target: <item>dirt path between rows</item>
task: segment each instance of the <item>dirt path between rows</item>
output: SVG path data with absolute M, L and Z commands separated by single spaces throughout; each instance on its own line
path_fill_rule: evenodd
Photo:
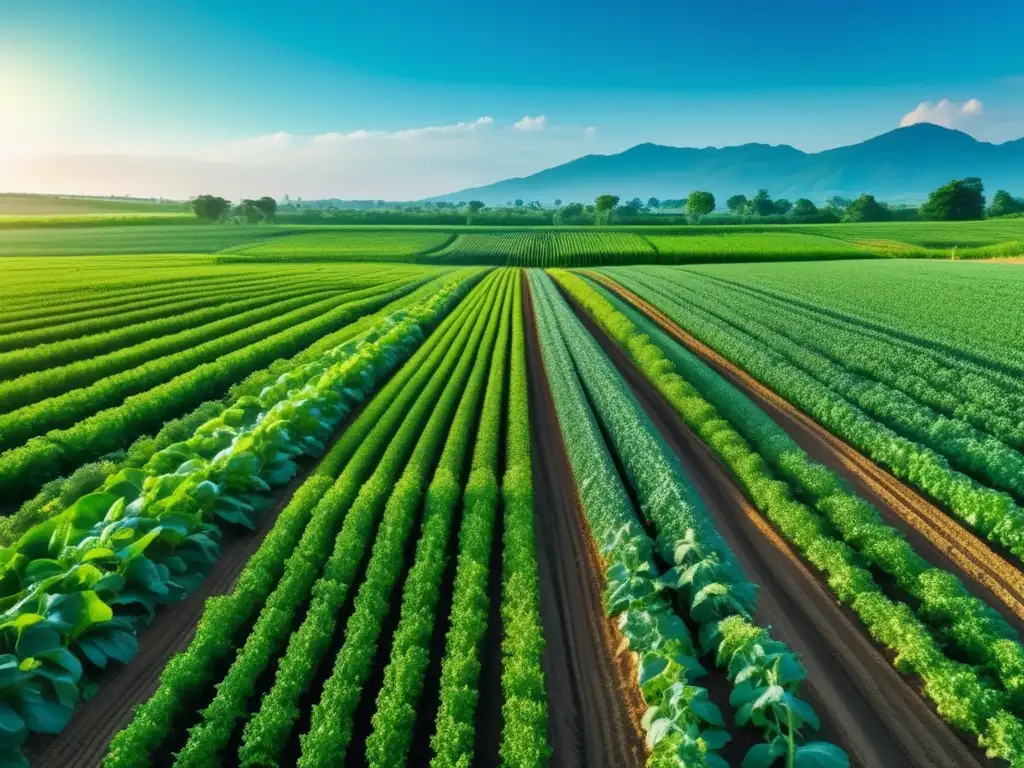
M 580 510 L 541 355 L 529 289 L 524 273 L 524 313 L 528 365 L 537 553 L 540 581 L 541 612 L 546 644 L 543 662 L 548 694 L 550 739 L 553 749 L 551 768 L 639 768 L 645 762 L 645 748 L 638 721 L 645 705 L 632 681 L 636 679 L 628 653 L 619 651 L 620 637 L 604 614 L 601 596 L 603 578 L 597 555 Z
M 961 525 L 948 514 L 840 439 L 830 433 L 808 416 L 728 360 L 678 326 L 660 310 L 603 275 L 587 273 L 634 306 L 689 351 L 699 357 L 756 403 L 814 460 L 837 472 L 861 495 L 873 504 L 887 522 L 899 528 L 918 552 L 936 567 L 957 574 L 970 592 L 993 607 L 1020 633 L 1024 636 L 1024 575 L 1008 557 Z
M 577 306 L 573 308 L 627 381 L 635 397 L 678 458 L 696 488 L 720 534 L 734 552 L 749 579 L 760 586 L 755 620 L 799 653 L 809 675 L 801 690 L 820 716 L 823 726 L 817 737 L 832 741 L 847 751 L 854 765 L 875 768 L 899 766 L 958 768 L 990 764 L 973 751 L 930 708 L 874 645 L 855 616 L 839 605 L 831 593 L 750 504 L 730 474 L 714 453 L 696 436 L 625 355 Z

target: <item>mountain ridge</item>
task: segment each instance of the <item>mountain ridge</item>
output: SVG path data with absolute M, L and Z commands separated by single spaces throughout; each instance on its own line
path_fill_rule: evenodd
M 615 194 L 624 200 L 636 197 L 681 198 L 697 188 L 713 192 L 720 208 L 731 194 L 752 195 L 758 188 L 767 188 L 774 198 L 809 198 L 817 203 L 834 194 L 850 198 L 866 192 L 889 202 L 912 203 L 923 201 L 931 190 L 951 179 L 972 176 L 982 177 L 989 195 L 1003 187 L 1015 194 L 1024 193 L 1024 137 L 1000 143 L 983 142 L 961 131 L 927 123 L 898 128 L 854 144 L 808 153 L 786 144 L 774 145 L 756 142 L 724 147 L 676 147 L 645 142 L 611 155 L 589 154 L 535 173 L 433 197 L 429 200 L 454 202 L 478 199 L 489 205 L 498 205 L 519 198 L 550 203 L 554 200 L 590 202 L 599 194 Z

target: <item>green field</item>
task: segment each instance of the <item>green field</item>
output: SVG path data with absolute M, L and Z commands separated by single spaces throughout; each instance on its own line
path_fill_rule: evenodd
M 182 214 L 103 215 L 92 216 L 23 217 L 0 218 L 0 256 L 63 256 L 172 253 L 223 253 L 225 260 L 295 261 L 316 260 L 413 260 L 433 263 L 557 267 L 650 263 L 691 263 L 733 261 L 779 261 L 883 257 L 957 259 L 1015 257 L 1024 254 L 1024 219 L 953 223 L 919 222 L 875 224 L 569 228 L 511 228 L 432 226 L 348 226 L 200 224 Z
M 263 240 L 256 244 L 246 244 L 226 249 L 219 258 L 223 262 L 248 261 L 302 261 L 411 260 L 444 247 L 455 235 L 441 231 L 418 231 L 398 230 L 356 231 L 330 231 L 285 235 Z

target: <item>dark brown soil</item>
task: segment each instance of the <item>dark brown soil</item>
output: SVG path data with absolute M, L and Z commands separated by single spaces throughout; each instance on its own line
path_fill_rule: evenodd
M 749 579 L 760 586 L 756 621 L 800 654 L 809 675 L 801 690 L 823 720 L 820 736 L 845 748 L 855 765 L 882 768 L 908 766 L 956 768 L 986 764 L 933 711 L 869 639 L 856 617 L 839 606 L 829 591 L 747 501 L 729 472 L 633 365 L 626 355 L 584 315 L 584 322 L 625 377 L 634 395 L 684 467 L 719 531 L 738 558 Z
M 526 340 L 529 376 L 537 548 L 541 595 L 541 611 L 546 643 L 543 661 L 549 700 L 549 725 L 553 768 L 637 768 L 645 762 L 645 747 L 637 721 L 643 709 L 629 654 L 619 650 L 620 641 L 604 613 L 601 601 L 602 572 L 580 511 L 570 468 L 558 426 L 540 351 L 528 285 L 524 285 Z

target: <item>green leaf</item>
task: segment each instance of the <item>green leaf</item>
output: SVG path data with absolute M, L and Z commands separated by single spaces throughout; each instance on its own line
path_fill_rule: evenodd
M 705 742 L 709 750 L 719 750 L 725 747 L 726 744 L 731 741 L 732 737 L 726 730 L 714 729 L 709 729 L 701 732 L 701 737 Z
M 71 718 L 72 708 L 63 706 L 53 697 L 45 695 L 37 686 L 27 686 L 19 692 L 23 703 L 21 710 L 22 716 L 29 730 L 41 733 L 55 734 L 60 732 Z
M 124 547 L 117 552 L 117 557 L 120 562 L 127 563 L 142 555 L 150 544 L 160 536 L 161 528 L 157 527 L 147 533 L 129 545 Z
M 794 768 L 849 768 L 851 762 L 845 752 L 838 747 L 829 743 L 828 742 L 810 742 L 797 748 L 794 758 Z
M 785 747 L 780 752 L 777 741 L 772 741 L 774 742 L 757 744 L 750 748 L 742 761 L 741 768 L 769 768 L 775 763 L 777 759 L 785 754 Z

